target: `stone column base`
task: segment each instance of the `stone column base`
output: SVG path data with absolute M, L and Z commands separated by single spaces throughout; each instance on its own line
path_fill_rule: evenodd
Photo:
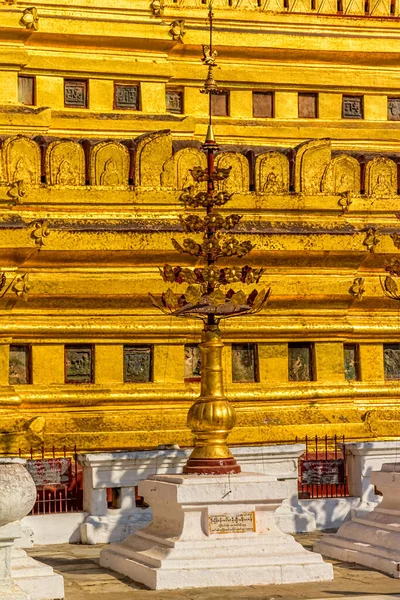
M 51 567 L 29 557 L 23 549 L 13 547 L 11 555 L 11 572 L 13 580 L 22 590 L 28 594 L 31 600 L 62 600 L 64 597 L 64 580 L 62 576 L 55 573 Z
M 315 544 L 314 549 L 324 555 L 342 561 L 359 564 L 386 573 L 395 578 L 400 578 L 400 464 L 384 464 L 381 471 L 372 473 L 371 481 L 383 494 L 383 502 L 372 511 L 363 515 L 353 517 L 351 521 L 345 522 L 334 535 L 325 535 Z
M 333 580 L 333 565 L 324 563 L 320 555 L 307 551 L 289 535 L 282 532 L 275 524 L 274 513 L 287 495 L 286 483 L 279 481 L 274 477 L 255 473 L 245 473 L 234 475 L 213 476 L 173 475 L 153 476 L 139 484 L 139 492 L 150 505 L 153 511 L 153 520 L 151 524 L 119 544 L 114 544 L 102 551 L 99 563 L 153 589 L 169 589 L 201 587 L 276 584 Z

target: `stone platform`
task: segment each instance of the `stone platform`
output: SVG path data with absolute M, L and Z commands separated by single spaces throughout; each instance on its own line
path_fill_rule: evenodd
M 153 522 L 148 527 L 139 531 L 121 543 L 112 545 L 102 551 L 100 558 L 101 565 L 128 576 L 152 589 L 164 589 L 292 583 L 296 582 L 329 581 L 333 576 L 332 565 L 323 562 L 319 554 L 308 552 L 289 535 L 282 532 L 275 524 L 274 513 L 287 495 L 286 483 L 279 481 L 274 477 L 255 473 L 245 473 L 231 476 L 211 476 L 167 475 L 149 478 L 140 484 L 139 492 L 151 506 L 153 513 Z
M 359 516 L 354 516 L 352 520 L 344 523 L 335 535 L 324 536 L 315 544 L 315 550 L 326 556 L 351 563 L 355 563 L 384 572 L 395 578 L 400 579 L 400 464 L 394 463 L 383 464 L 381 471 L 371 473 L 371 482 L 383 495 L 383 500 L 374 510 Z

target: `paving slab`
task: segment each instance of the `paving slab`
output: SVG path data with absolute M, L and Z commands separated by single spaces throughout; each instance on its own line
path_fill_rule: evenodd
M 37 546 L 28 551 L 29 555 L 53 567 L 56 572 L 63 575 L 65 584 L 65 600 L 229 600 L 352 600 L 400 600 L 400 581 L 383 574 L 355 564 L 329 560 L 333 564 L 335 577 L 334 581 L 302 584 L 215 588 L 157 591 L 149 590 L 119 574 L 100 567 L 99 562 L 99 554 L 104 545 L 89 546 L 64 544 L 49 546 Z M 295 536 L 307 549 L 311 549 L 320 534 L 315 532 Z

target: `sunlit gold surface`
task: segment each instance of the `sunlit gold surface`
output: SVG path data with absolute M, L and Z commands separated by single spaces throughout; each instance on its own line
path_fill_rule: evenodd
M 31 139 L 45 135 L 50 148 L 30 184 L 19 186 L 10 179 L 15 170 L 7 159 L 11 144 L 2 144 L 0 186 L 0 268 L 7 276 L 7 291 L 0 301 L 0 451 L 13 452 L 42 444 L 90 449 L 154 447 L 164 444 L 192 445 L 192 435 L 186 424 L 187 412 L 199 393 L 199 384 L 184 382 L 184 344 L 201 342 L 201 324 L 161 315 L 152 307 L 146 291 L 159 295 L 166 289 L 156 267 L 166 261 L 193 269 L 196 258 L 177 254 L 170 237 L 182 244 L 180 189 L 188 174 L 178 166 L 188 159 L 187 147 L 201 155 L 192 145 L 203 141 L 207 130 L 208 98 L 199 93 L 205 70 L 198 62 L 199 48 L 208 41 L 204 4 L 166 1 L 163 15 L 153 15 L 149 0 L 98 0 L 85 7 L 81 0 L 26 2 L 0 3 L 1 66 L 0 131 L 5 138 L 22 134 Z M 274 291 L 263 313 L 222 323 L 225 396 L 235 408 L 237 421 L 229 440 L 231 444 L 263 443 L 324 434 L 374 440 L 400 435 L 400 385 L 384 378 L 382 343 L 400 342 L 399 303 L 384 296 L 380 281 L 386 260 L 400 253 L 392 234 L 399 231 L 399 195 L 373 195 L 374 183 L 368 179 L 365 194 L 356 189 L 346 198 L 332 179 L 340 155 L 353 152 L 398 159 L 400 122 L 387 120 L 387 96 L 399 96 L 400 38 L 398 34 L 398 4 L 392 17 L 384 12 L 390 3 L 374 3 L 372 16 L 362 17 L 362 3 L 352 3 L 354 14 L 332 15 L 331 5 L 317 1 L 314 12 L 290 1 L 288 10 L 278 3 L 234 2 L 232 8 L 215 3 L 218 68 L 213 71 L 222 88 L 230 89 L 230 117 L 215 118 L 214 132 L 224 151 L 235 152 L 232 199 L 224 213 L 245 213 L 236 236 L 251 240 L 255 247 L 249 259 L 251 266 L 267 268 L 260 283 Z M 132 140 L 152 131 L 151 136 L 137 140 L 133 169 L 120 186 L 101 186 L 102 152 L 85 155 L 73 141 L 85 139 L 95 142 Z M 64 343 L 95 343 L 95 383 L 89 386 L 64 384 Z M 146 384 L 123 384 L 123 344 L 154 344 L 154 381 Z M 288 382 L 288 341 L 314 341 L 317 380 L 309 383 Z M 259 343 L 259 383 L 232 383 L 231 343 Z M 304 166 L 299 151 L 294 190 L 289 193 L 285 159 L 263 155 L 329 137 L 333 154 L 318 141 L 321 152 Z M 9 344 L 32 343 L 33 384 L 8 386 Z M 113 81 L 141 83 L 140 111 L 113 110 Z M 89 109 L 64 108 L 63 78 L 89 78 Z M 360 343 L 361 381 L 346 382 L 343 371 L 343 343 Z M 275 119 L 255 119 L 252 112 L 252 90 L 275 90 Z M 342 94 L 364 94 L 365 119 L 348 122 L 341 118 Z M 319 92 L 319 119 L 298 119 L 298 92 Z M 36 107 L 18 104 L 17 74 L 36 76 Z M 49 145 L 61 139 L 75 173 L 75 185 L 59 185 L 59 145 Z M 168 86 L 184 91 L 184 115 L 166 113 L 165 91 Z M 271 159 L 282 167 L 282 183 L 264 190 Z M 255 148 L 255 182 L 251 192 L 244 154 Z M 37 7 L 38 30 L 19 23 L 26 8 Z M 169 35 L 170 23 L 185 18 L 184 44 Z M 41 146 L 21 141 L 33 167 L 40 162 Z M 102 151 L 112 153 L 126 173 L 126 152 L 119 144 Z M 326 170 L 314 186 L 314 165 Z M 361 299 L 353 282 L 363 278 Z

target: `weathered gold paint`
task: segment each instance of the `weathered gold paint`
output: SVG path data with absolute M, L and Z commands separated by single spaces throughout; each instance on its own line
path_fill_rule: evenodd
M 35 185 L 15 204 L 3 173 L 0 178 L 0 267 L 9 279 L 28 272 L 30 285 L 27 302 L 11 288 L 0 301 L 0 450 L 10 452 L 40 444 L 77 446 L 82 449 L 154 447 L 162 443 L 192 444 L 192 436 L 186 425 L 186 413 L 198 394 L 199 384 L 183 382 L 184 344 L 200 341 L 200 324 L 159 316 L 148 302 L 147 291 L 158 294 L 164 289 L 156 267 L 164 261 L 178 261 L 170 239 L 182 210 L 178 191 L 161 187 L 160 176 L 166 150 L 158 140 L 142 168 L 156 184 L 116 187 Z M 296 435 L 344 435 L 361 439 L 376 439 L 400 435 L 399 383 L 384 380 L 382 343 L 399 342 L 400 322 L 397 303 L 384 297 L 379 279 L 386 256 L 400 254 L 389 235 L 398 228 L 399 195 L 382 198 L 356 194 L 344 216 L 337 194 L 298 192 L 271 195 L 236 191 L 228 209 L 245 213 L 246 236 L 256 245 L 250 264 L 268 268 L 262 282 L 273 289 L 268 308 L 260 315 L 222 324 L 225 395 L 235 406 L 237 421 L 229 443 L 242 444 L 294 439 Z M 207 97 L 198 93 L 205 73 L 198 60 L 200 44 L 207 42 L 205 9 L 167 1 L 163 17 L 152 16 L 148 0 L 97 0 L 82 12 L 82 0 L 61 3 L 25 1 L 24 6 L 11 2 L 0 5 L 1 60 L 0 135 L 119 141 L 168 128 L 174 142 L 203 141 L 206 131 Z M 399 122 L 387 122 L 387 96 L 399 96 L 398 71 L 400 48 L 396 15 L 349 16 L 324 14 L 323 6 L 307 14 L 258 8 L 249 1 L 232 7 L 216 7 L 215 39 L 219 55 L 218 81 L 231 92 L 229 117 L 215 119 L 217 141 L 242 150 L 257 146 L 263 150 L 293 148 L 307 140 L 329 137 L 334 152 L 399 153 Z M 91 343 L 95 345 L 95 383 L 91 385 L 64 385 L 64 343 Z M 154 344 L 154 383 L 122 384 L 122 344 Z M 315 342 L 317 381 L 299 385 L 287 379 L 287 342 L 308 341 Z M 259 344 L 260 384 L 232 383 L 230 343 L 247 341 Z M 8 346 L 12 343 L 32 343 L 33 385 L 8 386 Z M 89 109 L 64 108 L 63 77 L 89 79 Z M 140 83 L 140 111 L 113 111 L 113 82 Z M 344 382 L 341 354 L 343 342 L 360 343 L 361 382 Z M 275 119 L 252 119 L 251 90 L 275 91 Z M 364 119 L 349 122 L 342 119 L 342 93 L 364 95 Z M 298 91 L 319 93 L 319 119 L 297 119 Z M 17 74 L 36 76 L 36 107 L 18 105 Z M 168 86 L 184 90 L 184 115 L 168 115 L 165 110 L 165 91 Z M 23 7 L 38 6 L 39 31 L 29 30 L 19 24 Z M 183 45 L 169 36 L 169 24 L 180 17 L 187 21 Z M 42 246 L 34 236 L 34 222 L 48 220 L 50 233 Z M 367 227 L 377 226 L 378 245 L 371 254 L 364 244 Z M 348 292 L 356 277 L 364 277 L 365 293 L 360 301 Z M 181 264 L 193 266 L 193 261 L 179 257 Z M 156 223 L 149 231 L 144 228 L 146 222 Z M 174 230 L 175 237 L 181 242 L 184 235 Z

